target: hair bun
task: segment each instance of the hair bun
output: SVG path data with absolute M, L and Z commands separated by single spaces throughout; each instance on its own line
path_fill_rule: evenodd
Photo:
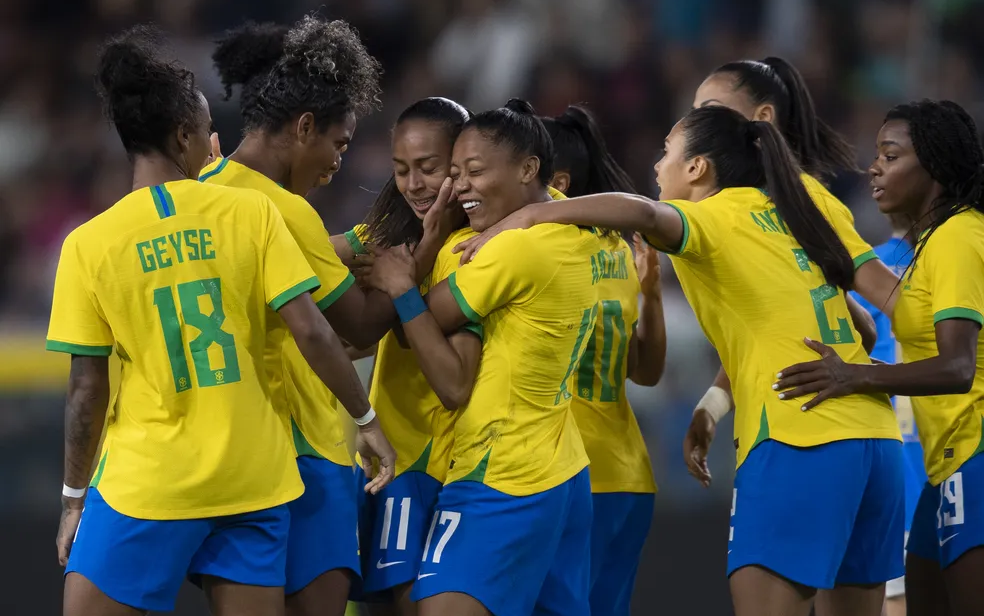
M 517 98 L 512 98 L 506 104 L 504 108 L 518 114 L 527 115 L 535 115 L 535 111 L 532 105 L 528 101 Z

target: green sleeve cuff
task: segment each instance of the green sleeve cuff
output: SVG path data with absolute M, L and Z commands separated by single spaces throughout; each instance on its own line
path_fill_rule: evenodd
M 679 248 L 675 250 L 669 250 L 665 248 L 656 246 L 644 235 L 643 236 L 646 242 L 658 250 L 665 253 L 677 255 L 682 254 L 686 248 L 689 239 L 690 231 L 688 219 L 682 210 L 671 202 L 664 201 L 663 203 L 673 208 L 678 214 L 680 216 L 683 228 L 683 232 Z
M 980 325 L 984 325 L 984 318 L 981 313 L 975 310 L 966 308 L 955 307 L 938 311 L 934 315 L 934 325 L 944 320 L 955 319 L 963 319 L 973 321 Z
M 274 311 L 278 311 L 287 303 L 306 292 L 314 291 L 320 287 L 320 283 L 317 277 L 315 276 L 296 284 L 279 294 L 272 300 L 268 304 Z
M 466 318 L 475 323 L 482 323 L 482 316 L 477 313 L 468 303 L 461 292 L 457 284 L 456 277 L 457 272 L 453 272 L 448 279 L 449 288 L 459 307 Z
M 865 263 L 874 259 L 878 258 L 876 254 L 873 250 L 870 250 L 855 257 L 854 256 L 853 262 L 855 270 Z
M 318 301 L 316 304 L 318 308 L 322 312 L 328 308 L 350 288 L 354 284 L 355 280 L 354 276 L 349 272 L 345 279 L 333 290 L 327 295 Z
M 45 347 L 48 351 L 67 353 L 73 355 L 99 357 L 107 357 L 111 355 L 113 350 L 113 345 L 103 346 L 74 344 L 47 339 Z
M 483 326 L 477 323 L 469 323 L 461 328 L 462 331 L 466 331 L 478 336 L 479 339 L 483 339 L 484 331 Z
M 363 244 L 354 229 L 344 232 L 345 238 L 356 254 L 364 254 L 367 252 Z

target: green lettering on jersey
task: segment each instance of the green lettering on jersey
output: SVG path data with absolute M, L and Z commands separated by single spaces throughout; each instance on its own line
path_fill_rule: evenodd
M 174 250 L 176 256 L 179 263 L 183 263 L 185 258 L 181 249 L 181 240 L 182 236 L 180 232 L 177 233 L 172 233 L 167 236 L 170 244 Z
M 597 284 L 600 280 L 607 279 L 628 279 L 628 276 L 625 251 L 600 251 L 591 257 L 592 277 L 592 284 Z
M 202 260 L 210 260 L 215 258 L 215 252 L 212 248 L 212 233 L 210 229 L 199 229 L 199 236 L 201 240 L 201 255 Z
M 184 243 L 188 250 L 188 257 L 189 261 L 200 260 L 198 230 L 190 229 L 183 232 L 184 239 Z
M 166 252 L 167 244 L 165 238 L 163 236 L 152 239 L 151 242 L 158 265 L 158 268 L 162 269 L 169 267 L 173 264 L 172 260 L 167 256 L 167 250 Z
M 153 252 L 149 241 L 144 241 L 136 244 L 136 247 L 142 268 L 144 273 L 148 273 L 157 270 L 156 260 L 153 257 Z
M 789 232 L 777 210 L 775 207 L 774 207 L 767 211 L 768 215 L 773 218 L 780 228 L 782 232 L 788 235 Z

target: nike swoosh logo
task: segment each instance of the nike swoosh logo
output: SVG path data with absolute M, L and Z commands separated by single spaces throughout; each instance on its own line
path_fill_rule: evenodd
M 939 546 L 941 547 L 952 539 L 960 533 L 954 533 L 954 534 L 946 538 L 939 541 Z
M 396 561 L 384 563 L 381 559 L 376 563 L 376 569 L 385 569 L 385 568 L 400 564 L 403 564 L 407 561 Z
M 417 578 L 418 580 L 436 575 L 436 573 L 428 573 L 424 574 L 418 574 Z

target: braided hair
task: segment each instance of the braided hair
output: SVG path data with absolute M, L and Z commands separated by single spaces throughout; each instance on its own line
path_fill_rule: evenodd
M 278 130 L 300 113 L 312 112 L 316 126 L 322 130 L 344 119 L 348 112 L 363 116 L 380 107 L 380 64 L 366 49 L 354 28 L 340 19 L 329 22 L 310 15 L 304 17 L 285 34 L 282 54 L 254 94 L 243 98 L 242 111 L 246 130 L 263 129 Z
M 923 100 L 896 106 L 887 113 L 885 121 L 897 120 L 906 121 L 915 153 L 921 165 L 942 190 L 923 217 L 928 218 L 926 229 L 917 240 L 912 268 L 930 237 L 944 223 L 957 214 L 972 209 L 984 212 L 984 151 L 975 122 L 960 105 L 947 100 L 939 101 Z

